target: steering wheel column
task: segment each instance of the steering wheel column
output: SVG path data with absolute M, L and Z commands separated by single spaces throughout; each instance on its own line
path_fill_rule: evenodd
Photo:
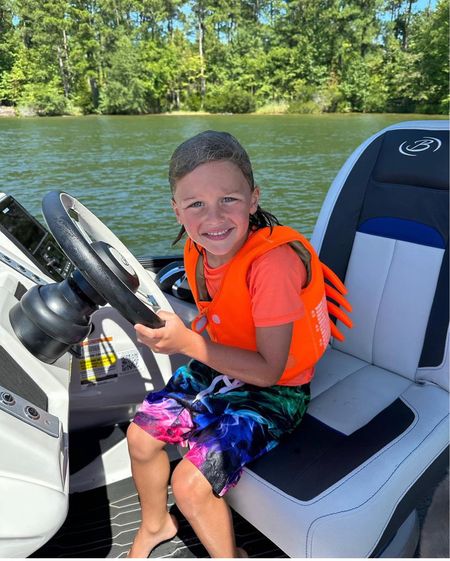
M 108 302 L 133 324 L 141 323 L 150 327 L 159 327 L 164 324 L 154 312 L 163 307 L 170 310 L 169 304 L 149 274 L 110 230 L 84 206 L 68 194 L 52 191 L 45 196 L 43 202 L 43 213 L 50 230 L 67 256 L 77 268 L 63 282 L 33 286 L 10 311 L 11 324 L 18 338 L 31 353 L 44 362 L 53 363 L 73 346 L 83 340 L 91 331 L 91 315 L 101 306 Z

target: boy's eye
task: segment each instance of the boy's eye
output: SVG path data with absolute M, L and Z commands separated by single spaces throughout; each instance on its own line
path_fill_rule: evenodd
M 203 203 L 200 201 L 196 201 L 192 203 L 186 208 L 197 208 L 201 207 Z
M 232 196 L 228 197 L 224 197 L 223 200 L 225 202 L 232 202 L 238 200 L 234 197 L 230 197 Z

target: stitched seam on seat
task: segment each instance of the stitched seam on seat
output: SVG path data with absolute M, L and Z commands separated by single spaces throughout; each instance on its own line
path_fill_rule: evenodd
M 393 263 L 394 257 L 398 244 L 398 240 L 394 240 L 393 250 L 392 250 L 390 262 L 387 271 L 383 288 L 379 302 L 378 309 L 375 322 L 374 327 L 372 342 L 372 357 L 371 361 L 373 365 L 376 365 L 374 361 L 375 348 L 374 341 L 377 331 L 377 327 L 379 322 L 379 318 L 381 306 L 384 296 L 388 282 Z
M 316 399 L 325 394 L 334 387 L 343 382 L 349 377 L 354 375 L 368 367 L 373 367 L 374 365 L 369 363 L 365 363 L 365 364 L 359 367 L 355 370 L 350 372 L 344 377 L 339 379 L 336 383 L 331 385 L 324 390 L 320 393 L 316 395 L 311 397 L 311 402 Z M 357 357 L 355 357 L 349 353 L 344 353 L 349 356 L 362 360 Z M 342 350 L 337 352 L 343 352 Z M 316 418 L 314 415 L 310 415 Z M 338 349 L 333 349 L 336 350 Z M 346 433 L 341 433 L 344 434 Z

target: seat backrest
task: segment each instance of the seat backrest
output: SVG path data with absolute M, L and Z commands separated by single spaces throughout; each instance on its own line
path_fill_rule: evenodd
M 433 382 L 448 390 L 449 288 L 448 282 L 449 192 L 449 142 L 448 121 L 419 121 L 398 124 L 381 131 L 358 148 L 342 168 L 330 189 L 317 222 L 312 241 L 322 260 L 334 270 L 345 283 L 349 291 L 348 297 L 353 306 L 354 329 L 346 330 L 346 341 L 332 343 L 334 347 L 370 363 L 414 380 Z

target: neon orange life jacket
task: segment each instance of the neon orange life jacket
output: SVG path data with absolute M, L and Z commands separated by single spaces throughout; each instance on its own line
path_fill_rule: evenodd
M 206 328 L 212 341 L 225 345 L 256 351 L 256 332 L 252 314 L 251 299 L 247 283 L 247 271 L 254 260 L 274 248 L 287 243 L 293 248 L 304 263 L 307 271 L 307 285 L 298 292 L 306 313 L 294 323 L 291 344 L 285 370 L 277 384 L 288 385 L 291 380 L 295 379 L 295 385 L 307 383 L 312 376 L 311 369 L 324 353 L 330 338 L 331 324 L 335 335 L 337 330 L 329 317 L 327 306 L 323 267 L 313 247 L 303 235 L 286 226 L 274 226 L 271 231 L 269 227 L 260 229 L 253 233 L 234 257 L 225 273 L 222 284 L 212 301 L 207 292 L 203 266 L 203 253 L 199 252 L 192 241 L 188 239 L 185 245 L 184 262 L 189 284 L 200 313 L 192 323 L 192 328 L 199 333 Z M 337 278 L 337 288 L 341 291 L 346 289 Z M 306 379 L 302 380 L 300 375 L 304 370 Z

